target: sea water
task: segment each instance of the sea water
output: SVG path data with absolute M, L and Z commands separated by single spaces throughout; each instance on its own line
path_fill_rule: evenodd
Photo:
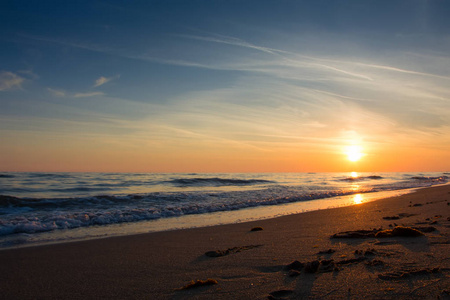
M 3 172 L 0 176 L 0 248 L 16 247 L 118 235 L 148 232 L 249 221 L 314 210 L 356 204 L 406 192 L 410 189 L 448 183 L 450 173 L 258 173 L 193 173 L 189 174 L 121 173 L 37 173 Z

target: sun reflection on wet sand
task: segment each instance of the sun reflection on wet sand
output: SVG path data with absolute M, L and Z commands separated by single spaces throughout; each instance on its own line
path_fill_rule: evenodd
M 363 201 L 363 195 L 361 194 L 355 194 L 353 198 L 354 205 L 355 204 L 361 204 Z

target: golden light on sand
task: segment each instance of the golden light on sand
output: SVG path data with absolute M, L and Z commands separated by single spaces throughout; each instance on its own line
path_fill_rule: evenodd
M 347 155 L 347 159 L 350 161 L 355 162 L 360 160 L 364 155 L 362 152 L 362 147 L 357 145 L 351 145 L 346 148 L 345 153 Z

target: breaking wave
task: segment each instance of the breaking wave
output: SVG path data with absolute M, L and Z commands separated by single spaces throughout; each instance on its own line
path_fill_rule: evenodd
M 418 180 L 434 182 L 442 182 L 447 181 L 449 177 L 447 176 L 432 177 L 422 176 L 412 176 L 411 179 Z
M 186 215 L 235 210 L 265 205 L 273 205 L 341 196 L 355 193 L 350 191 L 332 191 L 300 195 L 294 191 L 287 189 L 283 193 L 282 188 L 248 192 L 205 194 L 192 193 L 180 194 L 160 194 L 116 196 L 100 196 L 83 198 L 63 199 L 32 199 L 7 196 L 0 196 L 0 216 L 4 210 L 19 212 L 21 209 L 25 214 L 18 214 L 14 217 L 0 219 L 0 236 L 17 233 L 33 233 L 98 225 L 104 225 L 128 222 L 133 222 Z M 28 212 L 39 209 L 40 218 Z
M 354 177 L 349 177 L 342 179 L 339 180 L 342 181 L 348 181 L 350 182 L 357 181 L 376 180 L 379 180 L 384 178 L 381 176 L 376 175 L 372 175 L 372 176 Z
M 14 178 L 14 175 L 6 174 L 0 174 L 0 178 Z
M 0 237 L 15 234 L 30 234 L 63 229 L 67 229 L 150 220 L 196 214 L 237 210 L 254 207 L 305 201 L 363 193 L 386 191 L 430 186 L 448 182 L 449 177 L 441 173 L 390 174 L 381 172 L 375 175 L 368 173 L 358 177 L 348 177 L 344 174 L 321 173 L 313 174 L 216 174 L 212 176 L 204 174 L 118 174 L 66 173 L 62 174 L 40 173 L 1 173 L 0 178 Z
M 237 186 L 254 185 L 261 184 L 274 183 L 274 181 L 254 179 L 229 179 L 219 178 L 182 178 L 170 180 L 165 182 L 166 183 L 174 185 L 179 187 L 188 186 L 211 186 L 215 187 L 222 186 Z

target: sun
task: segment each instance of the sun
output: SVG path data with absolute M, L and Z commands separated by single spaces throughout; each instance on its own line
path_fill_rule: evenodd
M 360 160 L 364 155 L 362 152 L 362 147 L 357 145 L 351 145 L 346 148 L 345 154 L 347 155 L 347 159 L 352 162 L 355 162 Z

